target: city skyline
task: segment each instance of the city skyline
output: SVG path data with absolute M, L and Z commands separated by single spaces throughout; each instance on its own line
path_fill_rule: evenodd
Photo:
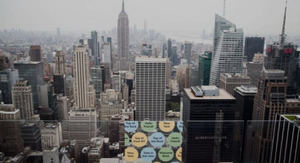
M 116 20 L 121 9 L 121 0 L 112 0 L 114 1 L 103 0 L 99 1 L 91 0 L 87 3 L 81 4 L 78 0 L 72 1 L 45 1 L 41 2 L 34 0 L 23 1 L 15 0 L 10 1 L 4 0 L 0 2 L 0 17 L 2 21 L 0 25 L 1 30 L 14 28 L 18 29 L 44 31 L 55 31 L 58 27 L 65 31 L 109 30 L 117 27 Z M 207 34 L 211 33 L 214 25 L 213 20 L 216 13 L 222 15 L 223 11 L 223 0 L 205 1 L 201 1 L 192 0 L 188 2 L 184 2 L 167 0 L 160 2 L 142 0 L 133 0 L 129 1 L 125 1 L 126 8 L 130 21 L 130 28 L 136 25 L 139 29 L 143 29 L 145 24 L 147 29 L 152 29 L 165 34 L 169 37 L 176 36 L 200 37 L 204 29 Z M 245 34 L 256 35 L 263 34 L 274 35 L 279 33 L 282 23 L 282 19 L 284 0 L 269 0 L 259 1 L 261 0 L 247 1 L 228 0 L 226 3 L 226 18 L 244 28 Z M 289 10 L 287 24 L 287 35 L 300 35 L 296 27 L 300 25 L 300 19 L 296 18 L 299 13 L 296 7 L 300 5 L 300 1 L 292 0 L 289 3 Z M 76 23 L 79 18 L 82 23 Z

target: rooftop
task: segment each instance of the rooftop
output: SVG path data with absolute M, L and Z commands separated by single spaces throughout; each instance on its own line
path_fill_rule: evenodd
M 300 114 L 285 114 L 281 115 L 282 117 L 291 122 L 294 123 L 299 127 L 300 127 Z
M 223 89 L 218 88 L 219 90 L 219 95 L 217 96 L 205 96 L 205 95 L 201 97 L 199 97 L 195 96 L 191 89 L 192 88 L 185 88 L 184 90 L 187 95 L 188 96 L 190 100 L 235 100 L 235 98 L 233 96 Z M 214 87 L 215 89 L 215 86 L 207 86 L 208 89 L 212 89 Z
M 257 92 L 257 87 L 253 86 L 245 85 L 243 85 L 239 87 L 234 88 L 236 89 L 236 90 L 242 93 L 252 94 L 256 94 Z
M 141 63 L 147 63 L 160 62 L 164 63 L 168 60 L 166 58 L 162 58 L 150 57 L 143 56 L 139 56 L 135 58 L 135 61 Z

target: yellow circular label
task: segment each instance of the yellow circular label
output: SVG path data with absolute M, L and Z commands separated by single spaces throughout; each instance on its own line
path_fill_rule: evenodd
M 125 160 L 128 162 L 135 162 L 133 161 L 137 160 L 138 156 L 138 152 L 135 148 L 131 147 L 129 147 L 125 149 Z
M 160 121 L 159 123 L 159 127 L 161 131 L 166 132 L 170 132 L 174 129 L 175 125 L 175 122 L 173 121 Z
M 177 160 L 182 161 L 182 147 L 178 148 L 178 150 L 176 152 L 176 156 Z
M 137 147 L 142 147 L 146 145 L 148 140 L 146 135 L 145 134 L 141 132 L 138 132 L 133 135 L 131 141 L 132 139 L 132 144 Z

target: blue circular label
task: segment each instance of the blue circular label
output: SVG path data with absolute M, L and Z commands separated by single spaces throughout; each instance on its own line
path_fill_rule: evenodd
M 156 154 L 155 150 L 151 147 L 145 147 L 147 148 L 143 148 L 140 154 L 140 157 L 145 161 L 150 161 L 150 162 L 154 160 L 156 158 Z
M 183 121 L 178 121 L 177 123 L 177 127 L 180 132 L 184 131 L 183 130 Z
M 125 121 L 124 123 L 125 131 L 129 133 L 134 132 L 137 130 L 138 126 L 138 122 L 136 121 Z
M 155 132 L 157 133 L 154 133 L 149 137 L 149 141 L 152 146 L 156 148 L 158 148 L 162 147 L 165 143 L 165 136 L 160 132 Z

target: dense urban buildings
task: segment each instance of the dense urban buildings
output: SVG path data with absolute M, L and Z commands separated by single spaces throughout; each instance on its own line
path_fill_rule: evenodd
M 31 48 L 30 49 L 29 53 L 31 61 L 39 62 L 42 61 L 42 55 L 41 46 L 39 45 L 33 45 L 29 47 Z
M 220 77 L 220 88 L 222 88 L 226 90 L 226 91 L 232 95 L 233 95 L 234 89 L 242 85 L 250 85 L 250 79 L 249 77 L 242 74 L 234 74 L 226 73 L 222 73 Z
M 135 74 L 136 78 L 135 80 L 136 86 L 136 99 L 135 101 L 136 107 L 135 120 L 165 120 L 166 96 L 166 58 L 138 57 L 136 59 L 136 64 L 135 68 L 136 72 Z
M 18 70 L 14 69 L 7 69 L 0 71 L 0 88 L 1 92 L 0 92 L 2 99 L 0 100 L 6 104 L 12 104 L 12 97 L 11 92 L 14 85 L 19 79 L 19 75 Z

